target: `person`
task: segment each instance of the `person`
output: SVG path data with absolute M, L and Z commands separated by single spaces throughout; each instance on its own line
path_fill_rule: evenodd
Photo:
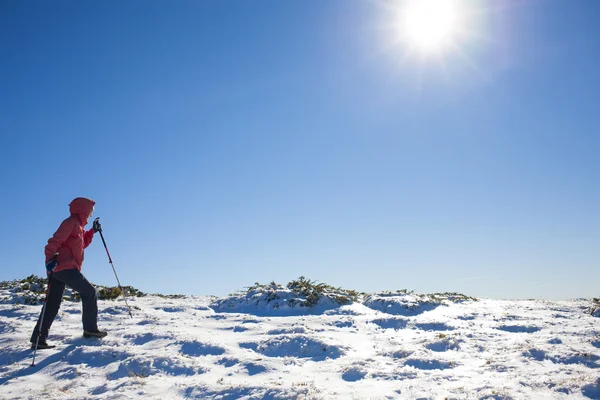
M 101 226 L 98 220 L 94 221 L 92 229 L 85 231 L 84 227 L 93 213 L 95 202 L 87 198 L 78 197 L 69 204 L 70 210 L 70 216 L 64 220 L 45 246 L 46 266 L 49 278 L 46 302 L 31 336 L 32 349 L 45 349 L 54 347 L 47 343 L 50 328 L 58 312 L 66 285 L 80 294 L 82 301 L 82 312 L 83 334 L 85 338 L 96 337 L 105 337 L 107 333 L 99 330 L 97 324 L 97 316 L 98 312 L 96 288 L 80 273 L 84 259 L 84 250 L 92 241 L 95 232 L 101 231 Z

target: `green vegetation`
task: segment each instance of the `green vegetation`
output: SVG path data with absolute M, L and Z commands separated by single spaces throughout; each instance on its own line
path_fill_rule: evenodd
M 168 295 L 160 294 L 153 294 L 151 295 L 167 299 L 181 299 L 186 297 L 185 295 L 179 294 L 166 294 Z
M 435 301 L 439 301 L 446 300 L 454 303 L 458 303 L 466 301 L 478 301 L 478 299 L 474 297 L 468 296 L 461 293 L 453 292 L 444 292 L 442 293 L 433 293 L 428 295 Z
M 12 291 L 12 295 L 0 300 L 9 301 L 11 300 L 17 303 L 28 305 L 33 305 L 40 304 L 44 299 L 47 288 L 47 278 L 31 275 L 21 280 L 5 281 L 0 282 L 0 290 L 7 290 Z M 93 285 L 96 287 L 98 299 L 103 300 L 116 300 L 121 294 L 119 287 L 107 287 L 99 285 Z M 80 295 L 67 287 L 63 295 L 63 300 L 77 302 L 81 301 Z M 146 294 L 131 286 L 124 286 L 125 294 L 130 297 L 144 297 Z
M 600 317 L 600 298 L 593 298 L 592 300 L 592 304 L 589 310 L 589 313 L 593 316 Z
M 296 294 L 304 296 L 306 300 L 302 305 L 308 307 L 316 306 L 321 298 L 326 297 L 341 305 L 348 304 L 357 301 L 359 295 L 356 291 L 333 287 L 324 283 L 319 283 L 306 279 L 303 275 L 296 280 L 291 281 L 287 284 L 287 288 Z
M 417 302 L 426 302 L 440 304 L 444 302 L 478 301 L 476 298 L 459 293 L 452 292 L 425 294 L 415 294 L 413 290 L 402 289 L 394 292 L 385 292 L 369 295 L 365 293 L 333 286 L 320 282 L 310 280 L 303 276 L 299 278 L 291 281 L 284 286 L 273 281 L 267 284 L 256 283 L 242 291 L 234 294 L 229 297 L 247 297 L 269 303 L 286 297 L 289 306 L 313 307 L 323 300 L 343 305 L 366 300 L 370 298 L 397 296 L 415 296 Z M 0 290 L 7 290 L 11 293 L 0 300 L 30 305 L 40 304 L 44 300 L 47 282 L 46 278 L 30 275 L 26 279 L 0 282 Z M 95 285 L 99 300 L 115 300 L 124 295 L 118 287 L 108 287 Z M 123 290 L 126 297 L 143 297 L 147 294 L 131 286 L 124 286 Z M 77 302 L 81 301 L 79 294 L 67 288 L 63 296 L 64 300 Z M 179 294 L 166 295 L 162 294 L 153 294 L 156 296 L 167 299 L 176 299 L 185 298 L 186 296 Z M 594 298 L 592 311 L 600 307 L 600 298 Z M 290 300 L 290 293 L 294 296 Z

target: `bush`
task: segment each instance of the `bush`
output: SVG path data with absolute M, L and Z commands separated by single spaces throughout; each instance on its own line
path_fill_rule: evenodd
M 596 317 L 600 317 L 600 298 L 593 298 L 591 308 L 590 306 L 589 312 L 592 316 Z
M 47 288 L 47 278 L 31 275 L 24 279 L 0 282 L 0 290 L 4 290 L 8 291 L 9 296 L 0 299 L 1 301 L 5 302 L 30 305 L 36 305 L 43 302 Z M 99 285 L 93 285 L 96 287 L 98 298 L 102 300 L 116 300 L 121 294 L 119 287 L 107 287 Z M 76 292 L 67 287 L 63 296 L 63 300 L 77 302 L 81 301 L 80 295 Z M 123 287 L 126 296 L 135 297 L 144 297 L 146 294 L 131 286 Z
M 121 290 L 117 287 L 109 287 L 107 288 L 102 288 L 99 290 L 97 292 L 98 299 L 105 300 L 114 300 L 118 298 L 121 294 Z
M 162 294 L 153 294 L 153 296 L 162 297 L 160 298 L 169 299 L 181 299 L 186 297 L 185 295 L 179 294 L 166 294 L 168 295 Z M 145 294 L 144 295 L 145 297 Z
M 306 279 L 303 275 L 296 280 L 291 281 L 287 284 L 287 288 L 295 294 L 304 296 L 305 298 L 304 306 L 309 307 L 313 307 L 318 304 L 319 300 L 323 297 L 328 297 L 338 304 L 342 305 L 357 301 L 358 293 L 353 290 L 345 290 L 341 288 L 336 288 L 324 283 L 319 283 Z

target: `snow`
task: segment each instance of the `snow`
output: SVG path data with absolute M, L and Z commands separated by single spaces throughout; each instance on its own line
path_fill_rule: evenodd
M 105 339 L 84 339 L 81 335 L 81 304 L 65 301 L 51 330 L 50 342 L 57 345 L 57 349 L 37 351 L 36 366 L 31 367 L 32 354 L 28 340 L 41 306 L 17 304 L 8 289 L 0 290 L 0 397 L 4 399 L 129 399 L 146 398 L 169 399 L 541 399 L 600 399 L 600 347 L 599 320 L 590 307 L 591 300 L 550 301 L 536 300 L 516 301 L 418 295 L 410 293 L 386 293 L 361 296 L 355 301 L 340 304 L 330 298 L 323 298 L 312 307 L 306 307 L 305 300 L 279 285 L 269 290 L 252 290 L 222 299 L 207 297 L 166 298 L 158 296 L 128 298 L 135 318 L 129 318 L 123 299 L 99 301 L 100 327 L 110 332 Z

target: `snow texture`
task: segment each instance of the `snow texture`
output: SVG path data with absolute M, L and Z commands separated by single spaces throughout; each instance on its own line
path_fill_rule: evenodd
M 105 339 L 84 339 L 81 335 L 81 303 L 64 302 L 51 331 L 50 342 L 58 345 L 56 349 L 38 351 L 35 367 L 31 367 L 32 354 L 28 340 L 41 306 L 11 303 L 12 292 L 0 289 L 0 297 L 5 299 L 0 306 L 0 398 L 7 399 L 358 399 L 600 399 L 600 339 L 597 314 L 590 312 L 590 300 L 546 301 L 465 300 L 402 294 L 371 295 L 343 306 L 326 297 L 309 309 L 289 291 L 281 290 L 276 296 L 257 292 L 217 300 L 207 297 L 168 298 L 153 296 L 129 299 L 135 317 L 131 319 L 122 300 L 99 300 L 100 327 L 110 332 Z

